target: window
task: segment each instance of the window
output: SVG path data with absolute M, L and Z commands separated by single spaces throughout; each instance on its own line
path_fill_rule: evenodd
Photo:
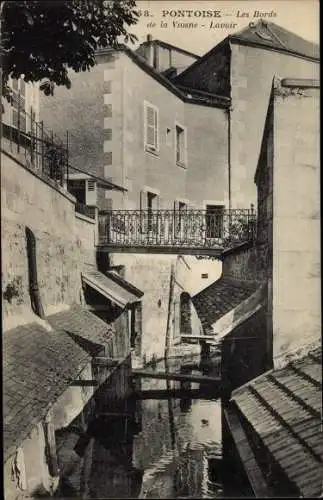
M 223 236 L 224 209 L 224 205 L 206 205 L 206 236 L 209 238 L 222 238 Z
M 144 107 L 144 131 L 145 135 L 144 140 L 146 150 L 152 152 L 159 152 L 159 124 L 158 109 L 150 103 L 145 102 Z
M 153 229 L 153 225 L 154 217 L 153 210 L 157 208 L 157 195 L 153 193 L 149 192 L 147 192 L 147 215 L 148 227 L 148 231 L 152 231 Z
M 96 206 L 97 202 L 96 182 L 96 181 L 92 179 L 88 179 L 86 182 L 86 205 L 92 206 Z
M 12 125 L 17 128 L 19 128 L 22 132 L 26 132 L 26 123 L 25 102 L 26 86 L 24 80 L 20 79 L 12 79 L 12 87 L 13 91 L 12 96 Z
M 181 237 L 184 235 L 185 223 L 185 213 L 187 210 L 187 204 L 184 202 L 179 201 L 175 201 L 174 203 L 175 217 L 175 230 L 176 236 Z
M 176 164 L 181 165 L 186 165 L 186 132 L 184 128 L 179 125 L 176 125 L 176 139 L 175 143 L 176 149 Z

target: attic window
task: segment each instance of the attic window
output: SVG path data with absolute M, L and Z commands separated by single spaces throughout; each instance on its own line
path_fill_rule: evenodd
M 202 273 L 201 276 L 202 279 L 208 279 L 208 273 Z
M 272 38 L 270 34 L 263 31 L 257 30 L 256 33 L 259 37 L 265 40 L 272 41 L 273 41 Z

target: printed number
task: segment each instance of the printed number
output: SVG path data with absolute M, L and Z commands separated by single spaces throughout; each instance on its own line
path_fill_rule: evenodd
M 149 17 L 150 15 L 149 11 L 147 10 L 141 11 L 143 10 L 139 10 L 137 11 L 139 16 Z

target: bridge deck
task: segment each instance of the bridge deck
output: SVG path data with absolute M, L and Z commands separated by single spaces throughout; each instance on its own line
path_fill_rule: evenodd
M 95 247 L 102 252 L 113 253 L 128 253 L 151 254 L 162 254 L 185 255 L 199 255 L 212 256 L 221 259 L 224 248 L 220 247 L 216 248 L 201 247 L 197 246 L 195 247 L 179 246 L 153 245 L 141 244 L 127 245 L 123 243 L 118 244 L 118 243 L 109 244 L 101 243 Z

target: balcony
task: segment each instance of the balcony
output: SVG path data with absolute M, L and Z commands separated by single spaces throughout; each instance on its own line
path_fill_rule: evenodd
M 2 118 L 2 136 L 1 146 L 3 150 L 17 160 L 22 162 L 24 166 L 46 181 L 65 187 L 66 179 L 68 175 L 68 146 L 67 141 L 65 143 L 51 131 L 48 131 L 44 126 L 43 122 L 37 122 L 35 118 L 35 114 L 26 112 L 24 108 L 25 98 L 19 92 L 12 90 L 10 101 L 6 104 Z
M 205 255 L 220 255 L 223 250 L 245 242 L 254 240 L 256 228 L 256 216 L 253 206 L 249 209 L 224 209 L 211 211 L 201 210 L 187 210 L 183 211 L 165 210 L 116 210 L 100 212 L 99 217 L 99 237 L 98 246 L 108 251 L 118 252 L 157 253 L 175 253 Z

